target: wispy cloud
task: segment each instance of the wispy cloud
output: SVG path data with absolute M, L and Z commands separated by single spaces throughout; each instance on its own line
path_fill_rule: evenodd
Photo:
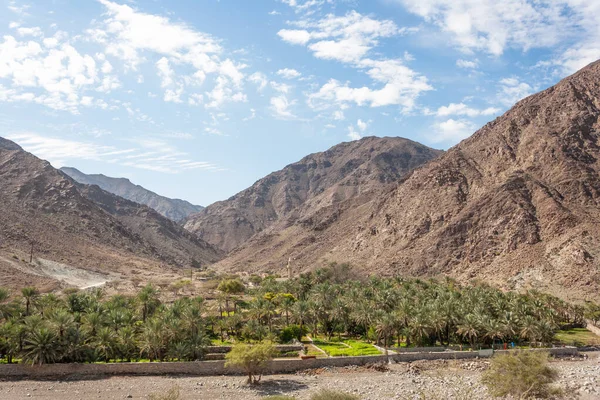
M 125 141 L 133 145 L 123 148 L 118 148 L 114 146 L 102 145 L 87 141 L 72 140 L 41 135 L 33 132 L 17 132 L 8 134 L 7 138 L 14 141 L 26 150 L 41 158 L 46 160 L 56 167 L 68 166 L 72 160 L 90 160 L 108 162 L 139 169 L 144 169 L 158 172 L 174 174 L 193 169 L 209 171 L 219 171 L 224 169 L 210 162 L 193 160 L 188 153 L 177 150 L 172 144 L 161 139 L 155 138 L 132 138 Z

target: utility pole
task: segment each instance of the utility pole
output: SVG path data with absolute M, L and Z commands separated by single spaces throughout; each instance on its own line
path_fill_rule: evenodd
M 30 259 L 29 263 L 32 264 L 34 248 L 34 242 L 35 241 L 31 240 L 31 246 L 30 255 Z

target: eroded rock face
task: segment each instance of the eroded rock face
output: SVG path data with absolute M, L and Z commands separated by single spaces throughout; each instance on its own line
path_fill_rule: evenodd
M 417 169 L 390 192 L 374 191 L 370 203 L 355 206 L 351 200 L 342 201 L 338 208 L 346 210 L 319 232 L 311 232 L 312 242 L 303 241 L 309 235 L 297 226 L 271 232 L 269 239 L 253 240 L 221 263 L 225 268 L 278 269 L 291 256 L 298 270 L 309 268 L 326 260 L 351 262 L 369 272 L 423 275 L 447 274 L 462 279 L 478 278 L 514 287 L 535 287 L 561 293 L 598 294 L 600 245 L 600 175 L 600 63 L 596 62 L 547 90 L 522 100 L 510 110 L 438 158 Z
M 383 138 L 369 137 L 361 140 L 338 145 L 324 152 L 310 155 L 299 161 L 258 181 L 254 185 L 225 201 L 217 202 L 189 218 L 184 227 L 208 242 L 226 251 L 239 247 L 256 234 L 267 230 L 276 225 L 288 226 L 297 223 L 320 232 L 336 221 L 337 205 L 351 199 L 366 198 L 382 188 L 391 186 L 414 168 L 436 158 L 441 152 L 403 138 Z

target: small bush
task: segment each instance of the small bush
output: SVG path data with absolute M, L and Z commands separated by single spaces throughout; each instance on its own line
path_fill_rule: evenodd
M 313 400 L 357 400 L 361 399 L 357 396 L 345 392 L 329 390 L 321 390 L 321 391 L 312 395 L 310 399 Z
M 279 338 L 281 343 L 288 343 L 295 339 L 301 341 L 302 336 L 308 332 L 305 327 L 302 328 L 298 325 L 289 325 L 283 329 L 280 333 Z
M 490 368 L 483 374 L 482 381 L 487 387 L 491 395 L 497 397 L 502 397 L 510 395 L 516 398 L 524 399 L 531 398 L 548 398 L 558 394 L 556 389 L 550 386 L 558 377 L 558 372 L 548 365 L 549 354 L 545 352 L 522 351 L 515 354 L 496 355 L 492 358 Z
M 149 399 L 152 400 L 179 400 L 180 398 L 180 391 L 179 386 L 174 386 L 165 393 L 161 394 L 158 394 L 154 393 L 149 395 Z

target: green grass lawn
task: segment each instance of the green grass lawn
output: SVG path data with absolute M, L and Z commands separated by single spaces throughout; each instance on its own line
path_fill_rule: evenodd
M 382 353 L 373 346 L 373 345 L 356 340 L 346 339 L 341 342 L 337 341 L 338 340 L 327 341 L 319 339 L 313 339 L 314 344 L 326 352 L 332 357 L 345 356 L 354 356 L 377 355 Z
M 578 346 L 593 345 L 600 345 L 600 337 L 596 335 L 590 331 L 584 328 L 573 328 L 568 330 L 561 330 L 556 333 L 555 339 L 566 345 L 574 345 Z

